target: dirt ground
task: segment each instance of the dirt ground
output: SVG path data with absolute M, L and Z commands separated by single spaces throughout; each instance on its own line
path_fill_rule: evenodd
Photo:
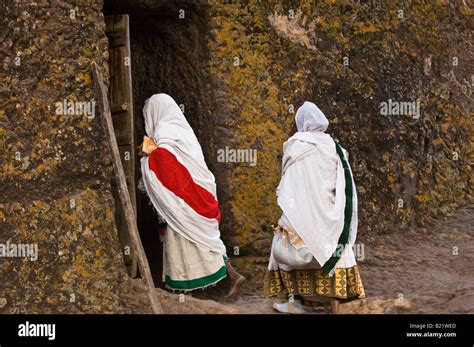
M 428 228 L 406 233 L 399 234 L 395 231 L 389 235 L 377 239 L 375 243 L 366 245 L 366 260 L 360 263 L 363 279 L 367 294 L 367 299 L 347 304 L 342 311 L 346 313 L 394 313 L 398 312 L 415 313 L 474 313 L 474 205 L 459 210 L 450 216 L 438 221 Z
M 456 213 L 437 221 L 431 227 L 419 229 L 415 231 L 399 233 L 395 230 L 390 234 L 365 242 L 365 260 L 358 261 L 367 297 L 341 305 L 341 313 L 351 314 L 358 313 L 474 313 L 474 239 L 474 205 L 457 210 Z M 232 300 L 221 299 L 225 288 L 224 283 L 216 288 L 202 292 L 196 292 L 184 299 L 187 305 L 168 305 L 165 311 L 177 313 L 222 313 L 267 314 L 275 313 L 272 308 L 273 301 L 262 296 L 260 289 L 256 292 L 247 285 L 238 297 Z M 315 306 L 305 306 L 308 313 L 329 313 L 328 304 L 319 304 Z M 167 294 L 172 303 L 177 299 L 177 295 Z M 177 306 L 188 308 L 176 311 Z

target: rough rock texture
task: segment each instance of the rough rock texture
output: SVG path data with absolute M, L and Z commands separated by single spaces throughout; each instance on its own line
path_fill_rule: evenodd
M 430 220 L 472 200 L 472 89 L 473 77 L 469 68 L 473 63 L 472 8 L 460 1 L 420 2 L 412 5 L 404 1 L 377 2 L 335 1 L 252 1 L 230 4 L 215 2 L 190 4 L 148 0 L 106 2 L 107 13 L 130 13 L 135 108 L 138 124 L 143 100 L 154 92 L 167 92 L 185 106 L 185 113 L 201 141 L 209 166 L 216 176 L 223 217 L 222 233 L 231 254 L 236 245 L 242 257 L 235 262 L 257 282 L 269 251 L 272 225 L 280 215 L 274 192 L 279 180 L 282 143 L 294 132 L 294 112 L 304 100 L 312 100 L 326 113 L 331 123 L 329 132 L 347 148 L 358 188 L 361 237 L 376 239 L 378 234 L 425 225 Z M 94 97 L 89 64 L 96 60 L 107 75 L 107 47 L 101 1 L 43 1 L 38 4 L 17 4 L 10 0 L 1 3 L 0 138 L 2 153 L 0 160 L 0 242 L 38 242 L 40 260 L 0 259 L 0 274 L 9 281 L 0 281 L 0 310 L 6 312 L 112 312 L 145 311 L 143 304 L 126 298 L 133 290 L 126 277 L 112 217 L 114 206 L 109 187 L 110 161 L 98 118 L 55 115 L 54 104 L 65 99 L 85 102 Z M 225 148 L 258 149 L 258 165 L 217 163 L 217 150 Z M 379 115 L 379 104 L 390 99 L 402 102 L 421 101 L 421 117 Z M 185 9 L 185 18 L 179 19 L 179 9 Z
M 258 148 L 258 164 L 254 169 L 244 165 L 218 164 L 216 171 L 225 170 L 228 179 L 219 184 L 226 197 L 223 201 L 226 231 L 232 231 L 239 246 L 249 253 L 268 253 L 269 225 L 277 220 L 280 213 L 275 203 L 275 191 L 280 175 L 281 145 L 294 130 L 291 104 L 296 109 L 305 99 L 315 101 L 330 119 L 329 132 L 348 149 L 358 189 L 361 233 L 368 235 L 389 232 L 393 228 L 413 227 L 472 199 L 472 173 L 469 161 L 472 151 L 472 77 L 469 67 L 473 62 L 472 33 L 472 9 L 455 2 L 426 3 L 409 5 L 404 1 L 360 4 L 349 1 L 320 1 L 316 6 L 304 1 L 283 5 L 277 1 L 260 3 L 250 1 L 248 6 L 232 5 L 213 6 L 211 10 L 211 38 L 209 42 L 215 95 L 215 120 L 230 129 L 231 137 L 223 136 L 222 127 L 215 127 L 216 147 Z M 403 101 L 421 101 L 421 115 L 419 119 L 408 116 L 383 116 L 379 114 L 379 104 L 389 99 Z M 459 64 L 453 67 L 453 57 L 458 57 Z M 233 65 L 235 56 L 239 58 L 240 65 Z M 344 67 L 344 57 L 348 57 L 349 65 Z M 288 20 L 291 9 L 294 16 Z
M 276 205 L 275 190 L 279 180 L 282 143 L 294 132 L 294 113 L 303 100 L 314 100 L 331 120 L 330 132 L 350 151 L 360 199 L 361 229 L 370 235 L 389 231 L 393 224 L 411 229 L 472 199 L 469 165 L 472 103 L 470 66 L 472 62 L 472 10 L 460 2 L 445 2 L 408 5 L 404 2 L 356 4 L 350 1 L 323 1 L 314 6 L 311 1 L 279 2 L 216 3 L 194 5 L 156 0 L 142 0 L 131 3 L 122 0 L 106 4 L 107 12 L 130 14 L 136 121 L 141 123 L 141 108 L 146 97 L 157 92 L 168 92 L 185 108 L 185 113 L 201 141 L 209 166 L 216 176 L 223 215 L 223 236 L 231 246 L 239 246 L 241 254 L 267 254 L 269 245 L 269 225 L 277 220 L 280 213 Z M 409 116 L 382 116 L 379 112 L 380 103 L 390 99 L 401 102 L 420 101 L 420 119 Z M 217 162 L 217 150 L 226 148 L 258 150 L 258 166 Z M 184 18 L 179 18 L 180 9 L 184 11 Z
M 109 190 L 110 160 L 98 117 L 55 115 L 55 103 L 65 100 L 88 101 L 93 98 L 90 63 L 96 60 L 107 72 L 107 43 L 100 3 L 94 3 L 90 6 L 69 4 L 56 1 L 16 5 L 12 0 L 0 3 L 0 36 L 2 60 L 0 94 L 0 140 L 2 151 L 0 166 L 0 243 L 36 243 L 38 247 L 38 261 L 32 261 L 22 258 L 0 258 L 0 312 L 42 312 L 46 313 L 69 312 L 140 312 L 146 301 L 133 304 L 127 297 L 130 288 L 119 246 L 113 216 L 114 202 Z M 21 57 L 20 65 L 16 65 L 15 57 Z M 75 11 L 75 19 L 71 18 L 71 10 Z

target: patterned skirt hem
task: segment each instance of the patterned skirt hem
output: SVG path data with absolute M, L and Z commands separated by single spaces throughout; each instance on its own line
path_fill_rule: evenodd
M 320 296 L 336 298 L 346 301 L 365 297 L 365 293 L 358 268 L 359 267 L 355 266 L 350 268 L 337 268 L 333 276 L 329 277 L 323 273 L 322 269 L 316 269 L 294 270 L 289 271 L 279 270 L 267 271 L 264 282 L 265 292 L 268 297 L 280 294 L 295 295 L 306 297 L 311 296 Z

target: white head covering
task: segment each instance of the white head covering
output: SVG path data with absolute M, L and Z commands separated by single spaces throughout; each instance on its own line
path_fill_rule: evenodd
M 171 96 L 163 93 L 159 94 L 155 94 L 145 101 L 143 112 L 147 136 L 153 139 L 158 146 L 168 140 L 177 141 L 181 146 L 179 147 L 185 147 L 187 152 L 195 159 L 204 163 L 204 158 L 202 153 L 202 149 L 197 139 L 193 130 L 187 121 L 180 108 Z
M 323 132 L 327 130 L 329 124 L 328 120 L 320 109 L 313 103 L 305 101 L 303 105 L 298 109 L 295 117 L 295 121 L 299 132 L 317 131 L 321 131 Z

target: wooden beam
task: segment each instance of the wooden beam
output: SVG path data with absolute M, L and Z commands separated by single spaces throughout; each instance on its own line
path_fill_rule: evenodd
M 138 256 L 138 263 L 141 274 L 148 288 L 150 300 L 153 312 L 158 314 L 163 313 L 162 307 L 155 294 L 155 288 L 153 280 L 146 255 L 142 245 L 137 226 L 136 219 L 127 187 L 125 175 L 120 156 L 119 150 L 115 136 L 111 114 L 104 83 L 100 70 L 97 64 L 93 61 L 92 68 L 94 81 L 95 93 L 100 113 L 101 122 L 109 145 L 110 150 L 119 193 L 125 217 L 133 246 Z
M 129 177 L 128 186 L 132 204 L 135 214 L 138 220 L 137 207 L 136 186 L 137 182 L 136 178 L 138 174 L 139 168 L 137 161 L 137 154 L 135 142 L 135 124 L 133 108 L 132 78 L 130 61 L 131 55 L 129 21 L 128 15 L 124 14 L 105 16 L 106 32 L 109 38 L 114 37 L 119 39 L 125 45 L 114 46 L 115 39 L 109 39 L 109 66 L 110 80 L 108 94 L 109 105 L 111 110 L 114 129 L 121 156 L 122 162 L 126 176 Z M 124 214 L 122 209 L 118 208 L 115 215 L 120 243 L 122 247 L 131 246 L 131 240 Z M 124 255 L 129 275 L 133 278 L 137 276 L 138 269 L 137 256 L 134 249 L 128 255 Z M 113 192 L 118 204 L 120 205 L 119 196 L 116 184 Z M 124 158 L 124 150 L 129 152 L 128 159 Z M 128 64 L 125 63 L 127 58 L 129 59 Z

